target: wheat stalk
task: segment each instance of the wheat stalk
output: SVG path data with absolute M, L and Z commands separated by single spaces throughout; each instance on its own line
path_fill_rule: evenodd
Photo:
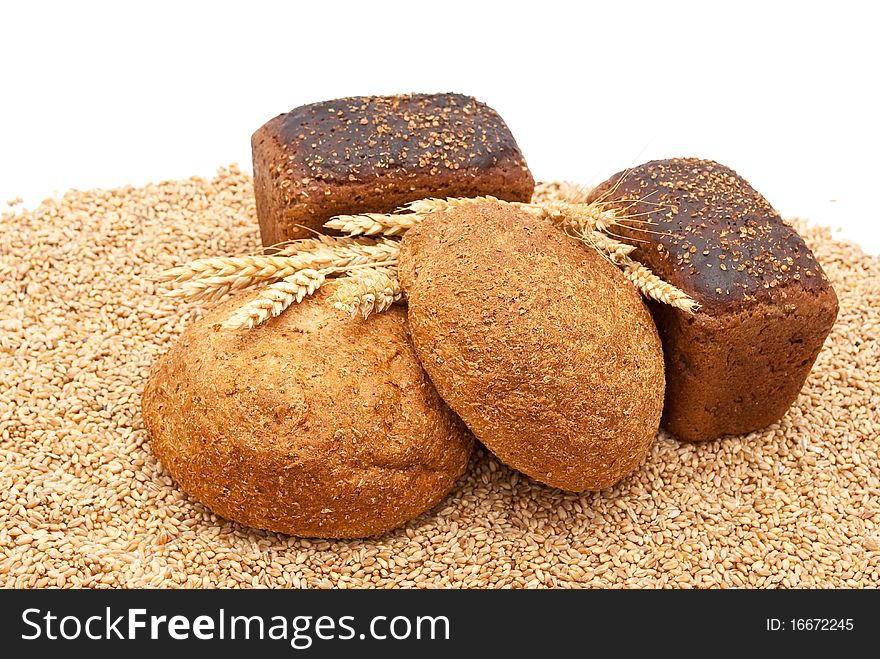
M 359 270 L 342 279 L 334 292 L 333 301 L 335 307 L 348 313 L 354 318 L 360 313 L 365 320 L 374 312 L 382 312 L 402 298 L 402 292 L 396 268 L 386 267 L 377 267 Z
M 304 269 L 291 276 L 269 285 L 259 293 L 257 297 L 243 305 L 226 320 L 222 323 L 221 328 L 229 330 L 250 329 L 261 324 L 270 318 L 276 317 L 295 302 L 299 303 L 307 296 L 312 295 L 323 283 L 326 275 L 321 271 L 310 269 Z

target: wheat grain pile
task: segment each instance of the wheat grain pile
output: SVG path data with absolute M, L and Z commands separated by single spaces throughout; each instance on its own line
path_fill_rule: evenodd
M 220 519 L 182 493 L 152 456 L 140 414 L 140 394 L 150 366 L 198 312 L 198 306 L 158 296 L 156 285 L 140 277 L 198 257 L 244 253 L 260 249 L 250 177 L 231 167 L 210 180 L 196 178 L 136 188 L 70 193 L 28 212 L 11 210 L 2 216 L 0 234 L 0 585 L 21 587 L 198 586 L 388 587 L 765 586 L 877 587 L 880 576 L 880 258 L 864 255 L 857 246 L 833 241 L 827 230 L 798 225 L 832 280 L 840 299 L 840 317 L 797 403 L 779 424 L 747 436 L 691 446 L 661 433 L 645 465 L 613 489 L 581 496 L 540 486 L 478 450 L 469 471 L 444 503 L 401 529 L 378 539 L 332 542 L 303 540 L 250 529 Z

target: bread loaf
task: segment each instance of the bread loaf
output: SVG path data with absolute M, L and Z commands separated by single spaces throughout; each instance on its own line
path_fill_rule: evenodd
M 664 425 L 685 440 L 709 440 L 725 434 L 743 434 L 766 426 L 780 419 L 796 398 L 837 316 L 837 297 L 820 265 L 802 239 L 758 192 L 733 170 L 715 162 L 690 158 L 653 161 L 617 174 L 593 190 L 589 200 L 604 202 L 621 213 L 632 216 L 631 228 L 619 227 L 619 232 L 638 249 L 632 254 L 660 276 L 692 296 L 702 307 L 694 316 L 660 304 L 651 307 L 663 341 L 667 380 Z
M 408 336 L 405 309 L 396 307 L 362 322 L 335 311 L 328 299 L 336 283 L 331 281 L 314 296 L 253 330 L 225 331 L 218 324 L 253 294 L 236 296 L 192 325 L 152 369 L 143 397 L 143 416 L 156 455 L 183 489 L 218 514 L 246 525 L 299 536 L 334 538 L 369 536 L 389 531 L 432 507 L 446 495 L 466 468 L 473 443 L 471 434 L 441 400 L 417 360 Z
M 620 271 L 589 248 L 573 240 L 547 222 L 507 206 L 489 203 L 468 205 L 431 215 L 404 235 L 400 255 L 400 282 L 407 292 L 412 339 L 420 359 L 442 397 L 458 413 L 472 431 L 501 461 L 544 483 L 572 491 L 601 490 L 632 472 L 644 459 L 658 429 L 664 390 L 663 355 L 655 326 L 638 293 Z
M 255 198 L 263 245 L 309 236 L 309 229 L 318 230 L 333 215 L 369 212 L 390 212 L 410 201 L 430 197 L 491 195 L 510 201 L 529 201 L 535 184 L 519 148 L 502 118 L 491 108 L 471 97 L 449 93 L 345 98 L 302 106 L 272 119 L 252 135 Z

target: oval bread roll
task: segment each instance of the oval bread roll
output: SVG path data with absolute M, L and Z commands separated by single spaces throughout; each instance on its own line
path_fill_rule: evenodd
M 341 538 L 369 536 L 389 531 L 431 508 L 447 494 L 467 466 L 473 443 L 472 435 L 442 401 L 416 359 L 408 334 L 405 311 L 398 306 L 365 321 L 351 320 L 327 302 L 335 284 L 329 282 L 314 296 L 253 330 L 223 331 L 218 325 L 253 294 L 236 296 L 191 326 L 153 368 L 143 396 L 143 414 L 155 454 L 185 491 L 221 516 L 255 527 L 305 537 Z
M 546 484 L 574 491 L 601 490 L 632 472 L 646 456 L 658 428 L 664 393 L 663 355 L 656 328 L 638 293 L 617 269 L 593 251 L 542 220 L 501 204 L 474 204 L 431 215 L 404 235 L 400 256 L 401 284 L 407 293 L 412 337 L 421 361 L 441 395 L 482 442 L 505 463 Z

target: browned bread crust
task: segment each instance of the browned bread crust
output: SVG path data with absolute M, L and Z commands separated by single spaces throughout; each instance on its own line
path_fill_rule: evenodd
M 254 133 L 252 142 L 256 204 L 264 246 L 309 235 L 307 228 L 318 229 L 333 215 L 369 212 L 390 212 L 409 201 L 429 197 L 493 195 L 509 201 L 529 201 L 535 184 L 517 144 L 501 117 L 491 108 L 471 97 L 449 93 L 345 98 L 302 106 L 271 120 Z
M 652 224 L 620 227 L 620 233 L 638 249 L 632 255 L 666 280 L 690 294 L 702 307 L 695 316 L 657 304 L 651 307 L 664 344 L 667 369 L 667 388 L 663 425 L 684 440 L 707 440 L 726 434 L 743 434 L 766 426 L 780 419 L 796 398 L 834 322 L 838 308 L 837 299 L 827 277 L 802 239 L 758 192 L 733 170 L 716 162 L 691 158 L 653 161 L 615 175 L 595 189 L 588 200 L 605 202 L 612 208 Z M 640 226 L 654 233 L 636 230 Z
M 393 529 L 434 506 L 448 493 L 467 466 L 474 438 L 440 398 L 418 362 L 407 334 L 406 313 L 400 306 L 360 322 L 335 311 L 326 299 L 334 287 L 329 283 L 310 299 L 254 330 L 226 331 L 216 325 L 252 294 L 235 297 L 192 325 L 152 369 L 143 397 L 143 414 L 154 452 L 184 490 L 218 514 L 250 526 L 299 536 L 336 538 L 370 536 Z
M 663 356 L 655 325 L 635 289 L 613 265 L 542 220 L 500 204 L 476 204 L 433 214 L 405 234 L 400 253 L 400 280 L 408 295 L 410 328 L 419 358 L 441 395 L 482 442 L 505 463 L 544 483 L 573 491 L 598 490 L 610 486 L 634 470 L 645 457 L 658 429 L 664 390 Z

